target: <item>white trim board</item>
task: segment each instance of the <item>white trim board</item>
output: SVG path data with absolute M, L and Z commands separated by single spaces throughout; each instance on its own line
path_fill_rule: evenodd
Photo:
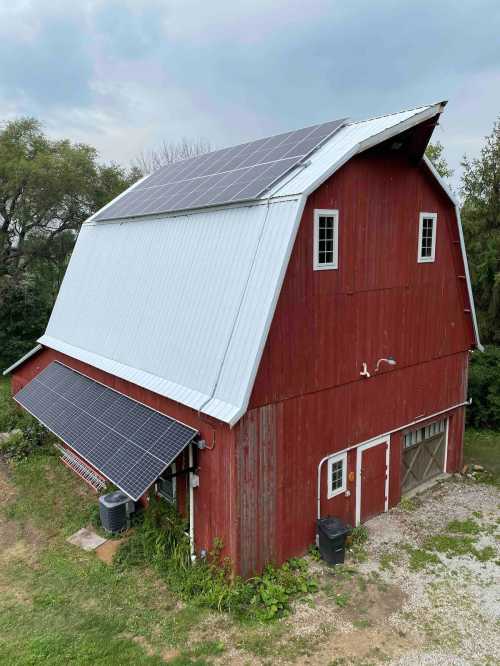
M 361 521 L 361 479 L 362 461 L 363 451 L 373 447 L 385 444 L 387 445 L 386 452 L 386 470 L 384 511 L 388 512 L 389 492 L 390 466 L 390 453 L 391 437 L 390 434 L 377 437 L 357 446 L 356 467 L 356 483 L 355 522 L 358 526 Z
M 423 160 L 429 170 L 455 207 L 455 213 L 458 233 L 462 258 L 464 265 L 465 275 L 473 325 L 477 348 L 481 351 L 484 351 L 484 348 L 480 341 L 479 330 L 476 313 L 469 269 L 461 220 L 460 208 L 457 200 L 442 177 L 441 177 L 428 157 L 424 155 Z

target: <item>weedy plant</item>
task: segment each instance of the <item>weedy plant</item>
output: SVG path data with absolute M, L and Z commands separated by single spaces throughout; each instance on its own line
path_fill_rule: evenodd
M 419 506 L 419 501 L 415 498 L 405 496 L 401 498 L 398 506 L 401 510 L 409 512 L 413 512 L 417 510 Z
M 317 584 L 308 574 L 306 561 L 294 558 L 280 567 L 268 566 L 261 575 L 245 580 L 233 576 L 230 561 L 222 556 L 223 542 L 217 538 L 206 558 L 191 562 L 189 540 L 186 534 L 186 523 L 173 506 L 153 498 L 147 510 L 143 512 L 131 536 L 122 546 L 115 559 L 119 567 L 146 565 L 154 565 L 170 587 L 184 600 L 220 611 L 232 612 L 235 616 L 267 621 L 290 613 L 291 600 L 317 590 Z
M 10 436 L 4 439 L 0 444 L 0 454 L 8 458 L 19 460 L 26 458 L 39 449 L 51 439 L 50 433 L 35 419 L 27 414 L 25 414 L 12 423 L 15 427 Z
M 366 545 L 369 535 L 366 526 L 362 525 L 354 527 L 348 541 L 351 553 L 356 562 L 364 562 L 367 558 Z

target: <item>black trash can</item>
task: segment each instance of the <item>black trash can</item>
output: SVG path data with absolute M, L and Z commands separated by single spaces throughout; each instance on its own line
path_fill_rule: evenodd
M 318 545 L 321 557 L 329 564 L 333 565 L 343 563 L 345 558 L 345 545 L 347 536 L 351 533 L 351 528 L 338 518 L 334 517 L 326 517 L 317 520 Z

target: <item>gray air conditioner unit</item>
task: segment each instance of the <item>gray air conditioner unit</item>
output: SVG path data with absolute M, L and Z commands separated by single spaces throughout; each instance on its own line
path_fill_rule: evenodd
M 101 523 L 105 531 L 113 533 L 119 533 L 130 527 L 130 514 L 135 511 L 135 502 L 127 495 L 119 490 L 99 497 L 99 507 Z

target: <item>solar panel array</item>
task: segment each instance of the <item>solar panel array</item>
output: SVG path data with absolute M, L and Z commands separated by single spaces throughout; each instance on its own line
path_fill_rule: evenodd
M 95 216 L 95 220 L 113 219 L 196 208 L 254 199 L 260 196 L 275 182 L 315 150 L 344 123 L 344 118 L 208 153 L 164 166 Z
M 196 435 L 197 431 L 130 398 L 98 383 L 58 362 L 53 362 L 15 395 L 15 400 L 95 468 L 133 499 L 138 500 Z

